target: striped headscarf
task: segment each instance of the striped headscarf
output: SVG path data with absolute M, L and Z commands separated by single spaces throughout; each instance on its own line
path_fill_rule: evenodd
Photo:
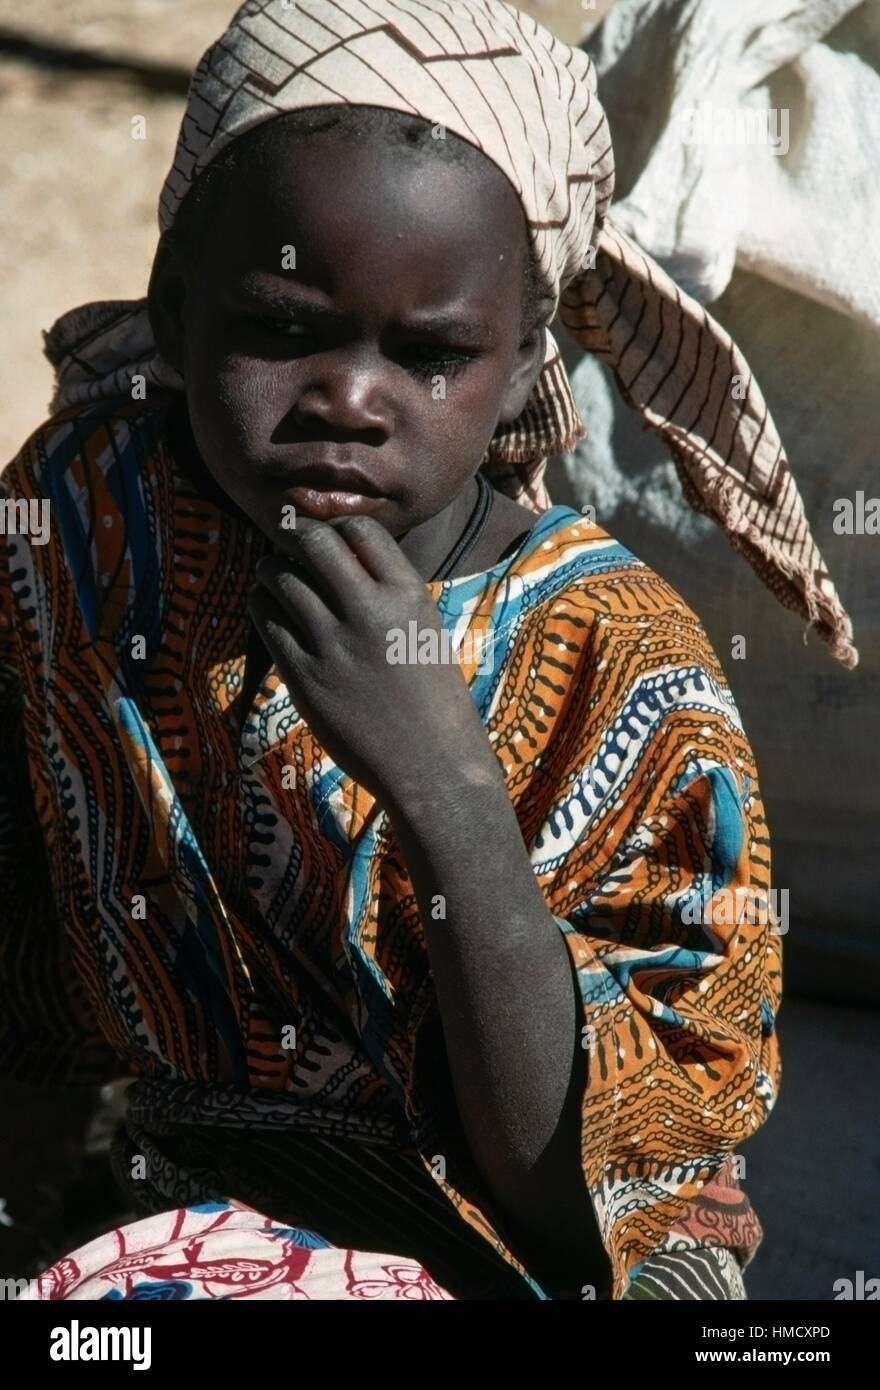
M 502 0 L 246 0 L 223 35 L 203 54 L 192 79 L 172 168 L 160 195 L 160 229 L 171 229 L 182 200 L 203 169 L 233 140 L 267 120 L 301 108 L 342 104 L 386 107 L 420 117 L 472 143 L 502 169 L 522 201 L 535 255 L 550 295 L 546 324 L 558 313 L 572 339 L 610 365 L 624 398 L 662 438 L 677 466 L 688 503 L 714 518 L 780 601 L 803 615 L 847 667 L 857 664 L 851 624 L 824 566 L 772 418 L 745 359 L 725 330 L 619 228 L 608 215 L 614 182 L 613 152 L 591 60 Z M 61 318 L 46 336 L 46 351 L 58 374 L 52 409 L 131 391 L 131 375 L 141 373 L 151 385 L 182 390 L 184 383 L 155 349 L 144 300 L 84 305 Z M 548 328 L 544 364 L 525 409 L 517 420 L 497 429 L 482 465 L 496 486 L 538 512 L 550 504 L 542 478 L 548 458 L 570 450 L 585 433 L 557 345 Z

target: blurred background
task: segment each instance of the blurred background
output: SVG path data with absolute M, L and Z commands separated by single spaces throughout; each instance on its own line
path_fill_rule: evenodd
M 793 615 L 782 612 L 712 524 L 688 511 L 664 450 L 633 422 L 600 364 L 583 358 L 556 328 L 589 437 L 551 469 L 553 499 L 596 506 L 597 521 L 671 581 L 700 615 L 723 662 L 755 748 L 773 839 L 775 888 L 790 893 L 781 1032 L 784 1082 L 775 1112 L 741 1157 L 746 1186 L 765 1228 L 765 1240 L 746 1276 L 752 1299 L 832 1299 L 836 1280 L 880 1277 L 880 1233 L 874 1200 L 880 1169 L 877 1074 L 880 1067 L 880 812 L 880 537 L 833 530 L 835 500 L 880 495 L 880 181 L 880 2 L 866 0 L 524 0 L 523 8 L 571 44 L 585 43 L 596 63 L 619 166 L 614 215 L 731 332 L 749 359 L 781 431 L 821 550 L 853 621 L 862 659 L 856 672 L 844 672 Z M 3 129 L 0 294 L 5 350 L 0 356 L 0 467 L 45 417 L 52 382 L 40 335 L 63 311 L 91 299 L 140 298 L 146 288 L 157 236 L 156 203 L 173 151 L 190 71 L 235 10 L 232 0 L 66 0 L 0 0 L 0 120 Z M 124 1217 L 106 1163 L 107 1135 L 120 1094 L 108 1090 L 96 1112 L 95 1096 L 0 1092 L 0 1277 L 27 1275 Z M 785 151 L 765 140 L 683 144 L 677 116 L 707 103 L 720 110 L 785 113 Z M 731 659 L 735 637 L 746 638 L 747 660 Z M 145 117 L 146 139 L 130 136 L 134 115 Z

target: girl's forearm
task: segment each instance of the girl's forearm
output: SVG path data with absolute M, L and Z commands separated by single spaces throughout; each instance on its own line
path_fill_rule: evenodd
M 510 1237 L 522 1249 L 569 1279 L 589 1280 L 604 1259 L 580 1161 L 580 1100 L 587 1054 L 581 1048 L 575 972 L 562 932 L 544 904 L 495 755 L 487 745 L 485 757 L 468 774 L 447 772 L 388 813 L 417 895 L 426 938 L 458 1110 L 471 1153 L 497 1205 L 510 1221 Z

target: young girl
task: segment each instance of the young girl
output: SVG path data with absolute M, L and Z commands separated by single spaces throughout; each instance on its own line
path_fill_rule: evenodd
M 17 1081 L 85 1083 L 133 1075 L 115 1172 L 148 1219 L 50 1273 L 52 1296 L 308 1295 L 307 1261 L 347 1252 L 320 1296 L 451 1296 L 459 1298 L 745 1297 L 739 1275 L 761 1232 L 737 1179 L 738 1146 L 765 1120 L 777 1094 L 780 942 L 759 910 L 731 919 L 718 905 L 770 887 L 767 835 L 751 752 L 720 666 L 693 614 L 659 577 L 581 513 L 548 504 L 542 469 L 583 434 L 549 324 L 557 309 L 578 341 L 610 362 L 628 399 L 668 441 L 693 504 L 714 514 L 779 595 L 852 662 L 849 625 L 815 549 L 774 428 L 741 355 L 719 327 L 608 221 L 614 163 L 589 59 L 497 0 L 249 0 L 198 66 L 161 207 L 162 234 L 146 303 L 84 305 L 46 335 L 59 383 L 52 414 L 6 470 L 1 723 L 11 774 L 4 789 L 3 1070 Z M 37 498 L 51 505 L 47 543 L 12 525 Z M 462 660 L 439 659 L 445 629 Z

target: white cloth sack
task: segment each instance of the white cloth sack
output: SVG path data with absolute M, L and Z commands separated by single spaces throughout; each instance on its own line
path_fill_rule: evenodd
M 880 1000 L 880 858 L 876 851 L 880 775 L 880 536 L 834 533 L 835 500 L 880 496 L 880 392 L 880 183 L 875 170 L 880 141 L 880 4 L 841 0 L 620 0 L 586 45 L 596 64 L 617 158 L 616 220 L 719 320 L 741 345 L 759 378 L 797 476 L 809 519 L 853 621 L 862 664 L 852 673 L 837 669 L 814 638 L 804 653 L 797 627 L 761 591 L 713 526 L 683 505 L 672 464 L 654 438 L 634 427 L 602 365 L 590 358 L 568 361 L 575 397 L 589 432 L 565 464 L 578 505 L 595 505 L 596 519 L 672 582 L 700 615 L 725 666 L 756 752 L 772 837 L 774 888 L 789 890 L 788 985 L 850 999 Z

